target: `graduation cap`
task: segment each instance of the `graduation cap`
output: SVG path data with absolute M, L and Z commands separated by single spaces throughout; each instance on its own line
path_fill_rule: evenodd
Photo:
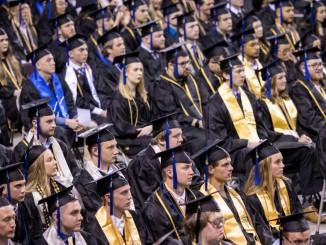
M 304 64 L 304 72 L 305 80 L 310 80 L 310 75 L 308 67 L 307 61 L 313 59 L 317 59 L 321 58 L 319 54 L 319 48 L 315 47 L 311 47 L 313 48 L 303 49 L 299 50 L 293 53 L 299 60 L 299 64 L 305 63 Z
M 81 46 L 88 43 L 86 42 L 87 38 L 87 37 L 81 34 L 75 34 L 75 35 L 71 37 L 65 41 L 60 44 L 60 46 L 65 47 L 66 47 L 68 51 L 70 51 Z
M 141 37 L 145 37 L 149 35 L 150 35 L 150 48 L 152 51 L 153 47 L 153 33 L 157 32 L 162 31 L 162 29 L 160 25 L 155 21 L 151 21 L 149 22 L 137 27 L 137 29 L 140 29 L 141 31 Z
M 166 150 L 158 153 L 155 156 L 156 158 L 161 157 L 161 169 L 163 169 L 171 165 L 172 165 L 173 169 L 173 188 L 176 189 L 177 187 L 177 177 L 176 164 L 181 163 L 192 163 L 192 161 L 188 155 L 184 150 L 186 145 L 189 145 L 187 144 L 182 144 L 180 145 Z
M 40 99 L 36 100 L 35 100 L 21 106 L 23 110 L 28 110 L 29 117 L 32 119 L 34 117 L 36 117 L 37 123 L 36 127 L 37 133 L 37 139 L 39 140 L 41 128 L 40 130 L 40 117 L 46 116 L 50 116 L 54 114 L 52 110 L 48 105 L 48 103 L 50 100 L 50 98 L 48 97 Z
M 123 55 L 118 56 L 114 58 L 113 64 L 119 64 L 122 66 L 123 78 L 123 83 L 125 86 L 126 82 L 126 66 L 132 63 L 137 63 L 141 62 L 139 58 L 138 57 L 139 53 L 138 51 L 134 51 Z
M 279 45 L 288 45 L 290 44 L 287 38 L 286 37 L 286 33 L 282 33 L 275 35 L 267 37 L 266 36 L 266 41 L 268 41 L 269 42 L 271 46 L 270 49 L 270 53 L 276 57 L 278 56 L 278 51 Z
M 185 203 L 186 207 L 186 217 L 190 217 L 195 214 L 197 214 L 196 221 L 196 243 L 197 245 L 199 241 L 200 225 L 200 218 L 202 213 L 209 212 L 220 212 L 220 209 L 212 196 L 213 193 L 207 195 L 199 197 L 193 200 L 189 201 Z
M 10 182 L 22 180 L 25 180 L 24 175 L 21 168 L 23 164 L 23 162 L 19 162 L 21 163 L 16 163 L 7 165 L 0 168 L 0 185 L 6 184 L 7 188 L 7 197 L 9 201 L 10 203 L 11 201 L 10 186 Z
M 204 156 L 205 157 L 204 170 L 204 179 L 205 189 L 207 192 L 208 182 L 208 167 L 210 164 L 214 164 L 215 162 L 228 157 L 230 156 L 228 152 L 223 148 L 219 146 L 224 141 L 217 139 L 212 142 L 191 156 L 191 159 L 195 159 L 199 157 Z
M 135 18 L 135 12 L 137 11 L 138 7 L 142 6 L 143 5 L 147 5 L 147 2 L 144 0 L 123 0 L 123 4 L 128 7 L 129 11 L 130 10 L 133 21 Z
M 103 34 L 102 36 L 97 39 L 97 42 L 100 44 L 105 45 L 105 43 L 110 41 L 116 38 L 117 38 L 121 37 L 120 33 L 117 27 L 115 27 L 109 30 L 104 33 Z
M 32 60 L 31 61 L 34 67 L 35 67 L 36 62 L 45 56 L 49 54 L 53 54 L 44 46 L 43 46 L 41 47 L 40 47 L 34 50 L 26 56 L 27 61 L 28 60 Z
M 21 0 L 6 0 L 6 3 L 8 7 L 13 7 L 17 6 L 22 3 L 24 2 Z
M 79 8 L 79 7 L 83 8 L 90 7 L 90 6 L 97 5 L 97 1 L 95 0 L 77 0 L 76 2 L 76 6 L 74 7 Z
M 73 23 L 74 21 L 73 17 L 69 14 L 65 13 L 65 14 L 60 15 L 53 19 L 51 21 L 55 30 L 56 36 L 56 44 L 59 45 L 59 38 L 58 29 L 60 26 L 72 21 Z
M 242 59 L 244 59 L 244 45 L 248 42 L 253 40 L 257 40 L 257 39 L 254 34 L 255 34 L 255 32 L 253 28 L 252 28 L 245 30 L 241 30 L 241 32 L 236 34 L 231 37 L 231 40 L 240 42 L 241 48 Z
M 82 133 L 77 136 L 86 140 L 86 144 L 90 147 L 96 145 L 97 145 L 98 153 L 98 168 L 100 168 L 101 158 L 101 143 L 103 142 L 110 141 L 115 139 L 113 135 L 108 129 L 113 124 L 105 123 L 104 123 L 95 128 L 93 128 Z
M 310 213 L 315 211 L 311 211 L 307 212 L 301 212 L 285 216 L 280 216 L 279 218 L 271 220 L 268 221 L 277 221 L 283 229 L 280 229 L 284 232 L 302 232 L 306 231 L 310 229 L 309 224 L 305 218 L 304 219 L 304 214 Z
M 228 46 L 227 42 L 223 39 L 222 40 L 217 42 L 213 39 L 207 38 L 209 37 L 204 37 L 201 42 L 201 43 L 203 47 L 203 53 L 208 60 L 214 57 L 224 55 L 222 56 L 226 55 L 226 49 Z
M 165 54 L 166 59 L 166 63 L 173 62 L 174 64 L 174 75 L 177 80 L 179 76 L 178 67 L 178 57 L 181 56 L 188 56 L 188 54 L 183 48 L 183 44 L 181 43 L 176 43 L 166 48 L 161 50 L 160 52 Z
M 179 122 L 173 117 L 177 114 L 179 114 L 176 112 L 174 113 L 168 114 L 164 116 L 157 118 L 151 121 L 151 123 L 153 126 L 153 131 L 152 133 L 155 138 L 157 135 L 165 130 L 175 128 L 181 128 L 181 126 Z
M 219 16 L 225 14 L 230 13 L 229 9 L 227 9 L 227 2 L 221 2 L 223 3 L 219 3 L 213 6 L 210 11 L 211 15 L 211 16 L 213 20 L 214 31 L 217 32 L 217 21 Z
M 189 12 L 183 14 L 176 17 L 177 19 L 177 24 L 178 28 L 183 28 L 184 37 L 184 41 L 186 41 L 187 40 L 186 25 L 188 23 L 196 21 L 196 20 L 193 14 L 193 11 L 189 11 Z
M 233 86 L 232 72 L 233 66 L 238 65 L 244 66 L 243 65 L 243 64 L 238 57 L 238 54 L 234 54 L 220 61 L 220 67 L 222 71 L 226 71 L 227 70 L 229 71 L 230 81 L 230 88 L 234 87 Z
M 104 20 L 107 19 L 112 19 L 113 17 L 112 13 L 110 11 L 107 7 L 103 8 L 102 8 L 94 11 L 89 14 L 89 16 L 93 18 L 96 21 L 101 20 L 102 22 L 102 32 L 106 31 L 105 30 L 104 25 Z
M 129 184 L 125 177 L 122 176 L 120 172 L 125 168 L 121 168 L 115 170 L 107 175 L 96 180 L 90 182 L 87 184 L 92 184 L 96 183 L 96 189 L 98 194 L 102 197 L 109 193 L 110 195 L 110 215 L 113 215 L 113 201 L 114 203 L 113 196 L 113 191 L 121 187 Z
M 0 196 L 0 209 L 2 207 L 9 206 L 10 205 L 11 207 L 11 204 L 8 200 L 8 199 L 2 196 Z
M 275 60 L 269 64 L 265 66 L 256 72 L 260 72 L 264 81 L 266 81 L 266 96 L 269 98 L 271 98 L 271 78 L 275 75 L 286 71 L 284 69 L 279 62 L 278 58 L 277 60 Z
M 45 146 L 41 145 L 33 145 L 32 147 L 28 149 L 28 169 L 39 157 L 39 156 L 43 154 L 47 149 Z
M 72 191 L 73 185 L 70 186 L 60 191 L 55 193 L 52 195 L 42 199 L 38 202 L 38 205 L 45 203 L 47 204 L 49 215 L 50 215 L 54 214 L 52 213 L 57 210 L 57 215 L 56 213 L 57 219 L 57 233 L 59 237 L 63 238 L 65 236 L 64 235 L 61 231 L 61 221 L 60 208 L 65 205 L 71 202 L 78 201 L 78 199 L 73 195 L 71 191 Z
M 292 7 L 294 6 L 291 0 L 277 0 L 275 1 L 269 2 L 275 4 L 275 10 L 279 9 L 280 11 L 280 23 L 282 24 L 284 23 L 283 12 L 283 7 Z
M 180 8 L 178 6 L 179 3 L 175 3 L 174 1 L 170 0 L 166 0 L 162 2 L 161 10 L 163 15 L 166 18 L 164 19 L 167 23 L 167 28 L 169 28 L 170 24 L 169 16 L 172 14 L 181 12 L 180 11 Z
M 312 28 L 308 28 L 301 36 L 299 41 L 295 43 L 295 49 L 302 48 L 309 48 L 313 47 L 313 42 L 321 39 L 318 36 L 313 33 L 313 29 Z

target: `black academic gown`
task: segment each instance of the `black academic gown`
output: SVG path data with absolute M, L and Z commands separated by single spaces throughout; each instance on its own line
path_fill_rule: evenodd
M 275 11 L 273 10 L 267 5 L 259 11 L 258 16 L 259 18 L 262 22 L 264 28 L 264 32 L 265 32 L 271 27 L 274 25 L 276 16 Z
M 114 96 L 110 105 L 108 109 L 108 122 L 113 124 L 113 130 L 119 145 L 122 146 L 123 150 L 126 154 L 130 156 L 135 155 L 143 149 L 146 148 L 150 141 L 151 136 L 146 136 L 136 137 L 139 133 L 136 129 L 149 125 L 152 119 L 151 109 L 143 100 L 137 92 L 134 100 L 137 106 L 137 109 L 133 101 L 129 101 L 121 95 L 121 93 L 117 91 Z M 136 118 L 139 120 L 136 123 Z
M 164 235 L 173 230 L 173 226 L 165 210 L 161 205 L 159 200 L 156 195 L 158 194 L 163 202 L 171 217 L 175 225 L 177 231 L 184 245 L 190 245 L 191 242 L 184 229 L 184 217 L 180 210 L 179 204 L 176 203 L 176 202 L 163 183 L 162 182 L 159 189 L 148 198 L 145 203 L 142 212 L 143 218 L 149 232 L 151 236 L 148 240 L 147 244 L 151 244 L 156 241 Z M 193 192 L 189 189 L 186 189 L 186 202 L 197 198 L 198 194 Z M 172 241 L 177 239 L 176 233 L 172 233 L 169 237 Z M 166 245 L 171 243 L 164 241 L 161 245 Z
M 89 38 L 87 42 L 88 50 L 88 55 L 87 64 L 88 64 L 93 68 L 91 69 L 95 69 L 97 68 L 97 64 L 101 62 L 101 59 L 99 58 L 99 54 L 101 54 L 101 52 L 97 42 L 98 38 L 101 36 L 97 29 Z
M 35 206 L 27 206 L 25 202 L 19 202 L 17 207 L 16 214 L 16 223 L 15 236 L 12 240 L 17 243 L 24 245 L 38 245 L 47 244 L 43 237 L 42 222 L 38 211 Z
M 121 35 L 124 40 L 124 41 L 126 48 L 126 53 L 128 53 L 134 51 L 140 46 L 141 42 L 141 36 L 140 34 L 132 23 L 131 23 L 126 26 L 125 26 L 121 32 Z
M 303 212 L 303 209 L 292 184 L 290 180 L 286 179 L 284 182 L 286 186 L 289 195 L 290 205 L 290 210 L 291 214 L 293 214 Z M 260 217 L 264 220 L 265 225 L 270 226 L 268 221 L 264 213 L 263 207 L 258 198 L 256 194 L 254 195 L 247 196 L 247 200 L 248 208 L 254 213 L 258 213 Z M 285 215 L 281 205 L 279 199 L 278 195 L 275 192 L 275 197 L 274 201 L 277 211 L 283 216 Z M 279 231 L 271 227 L 273 235 L 275 239 L 279 238 Z
M 153 91 L 151 95 L 154 113 L 157 118 L 172 113 L 179 112 L 177 115 L 177 119 L 180 123 L 182 127 L 183 133 L 187 141 L 192 141 L 191 146 L 189 150 L 192 154 L 203 147 L 206 143 L 206 130 L 200 128 L 191 126 L 193 119 L 202 120 L 202 116 L 195 107 L 193 102 L 195 102 L 197 109 L 199 105 L 204 109 L 208 100 L 208 96 L 205 92 L 202 83 L 196 82 L 199 93 L 198 95 L 192 79 L 188 76 L 185 80 L 179 81 L 172 79 L 165 73 L 160 77 L 162 78 L 153 84 Z M 192 97 L 192 102 L 187 96 L 183 87 L 187 84 Z M 183 112 L 182 105 L 185 110 Z M 200 104 L 199 101 L 203 102 Z
M 0 135 L 0 144 L 7 146 L 11 146 L 11 140 L 9 136 L 9 131 L 7 122 L 7 118 L 4 107 L 3 106 L 0 100 L 0 130 L 1 128 Z
M 68 56 L 66 47 L 62 46 L 60 46 L 59 47 L 60 41 L 54 40 L 52 40 L 47 46 L 48 48 L 51 52 L 54 58 L 55 62 L 56 69 L 56 73 L 59 74 L 62 72 L 65 67 L 66 61 L 67 63 Z M 57 43 L 58 41 L 59 43 Z

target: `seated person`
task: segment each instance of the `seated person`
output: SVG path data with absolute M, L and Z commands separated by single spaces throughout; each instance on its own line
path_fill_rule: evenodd
M 6 197 L 0 197 L 0 241 L 2 241 L 4 245 L 5 244 L 10 245 L 14 245 L 14 242 L 10 239 L 13 239 L 15 235 L 15 230 L 16 226 L 15 219 L 15 213 L 14 208 L 11 204 L 7 199 Z

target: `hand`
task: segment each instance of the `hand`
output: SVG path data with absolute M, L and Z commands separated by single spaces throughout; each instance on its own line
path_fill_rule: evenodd
M 200 128 L 204 128 L 203 125 L 203 121 L 201 120 L 198 121 L 199 127 Z
M 257 141 L 253 141 L 249 140 L 248 143 L 247 147 L 250 149 L 253 149 L 258 146 L 261 142 L 261 140 Z
M 191 125 L 192 127 L 196 127 L 196 125 L 198 121 L 197 119 L 193 119 Z
M 84 127 L 82 127 L 84 126 L 80 124 L 77 119 L 66 119 L 65 121 L 65 125 L 66 125 L 70 128 L 75 132 L 79 132 L 82 131 Z
M 309 144 L 313 142 L 312 141 L 311 138 L 303 134 L 303 135 L 300 136 L 298 140 L 298 142 L 305 144 Z
M 146 136 L 150 135 L 152 132 L 152 125 L 151 125 L 141 128 L 135 130 L 139 131 L 139 135 L 138 133 L 137 137 Z
M 107 116 L 107 110 L 103 110 L 100 115 L 101 117 L 106 118 Z
M 13 91 L 15 92 L 12 94 L 16 97 L 20 97 L 19 96 L 21 92 L 21 89 L 17 89 Z

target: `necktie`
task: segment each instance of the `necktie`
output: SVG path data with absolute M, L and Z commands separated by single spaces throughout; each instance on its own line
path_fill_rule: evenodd
M 86 74 L 85 68 L 83 67 L 82 67 L 77 70 L 78 72 L 81 76 L 85 76 Z

